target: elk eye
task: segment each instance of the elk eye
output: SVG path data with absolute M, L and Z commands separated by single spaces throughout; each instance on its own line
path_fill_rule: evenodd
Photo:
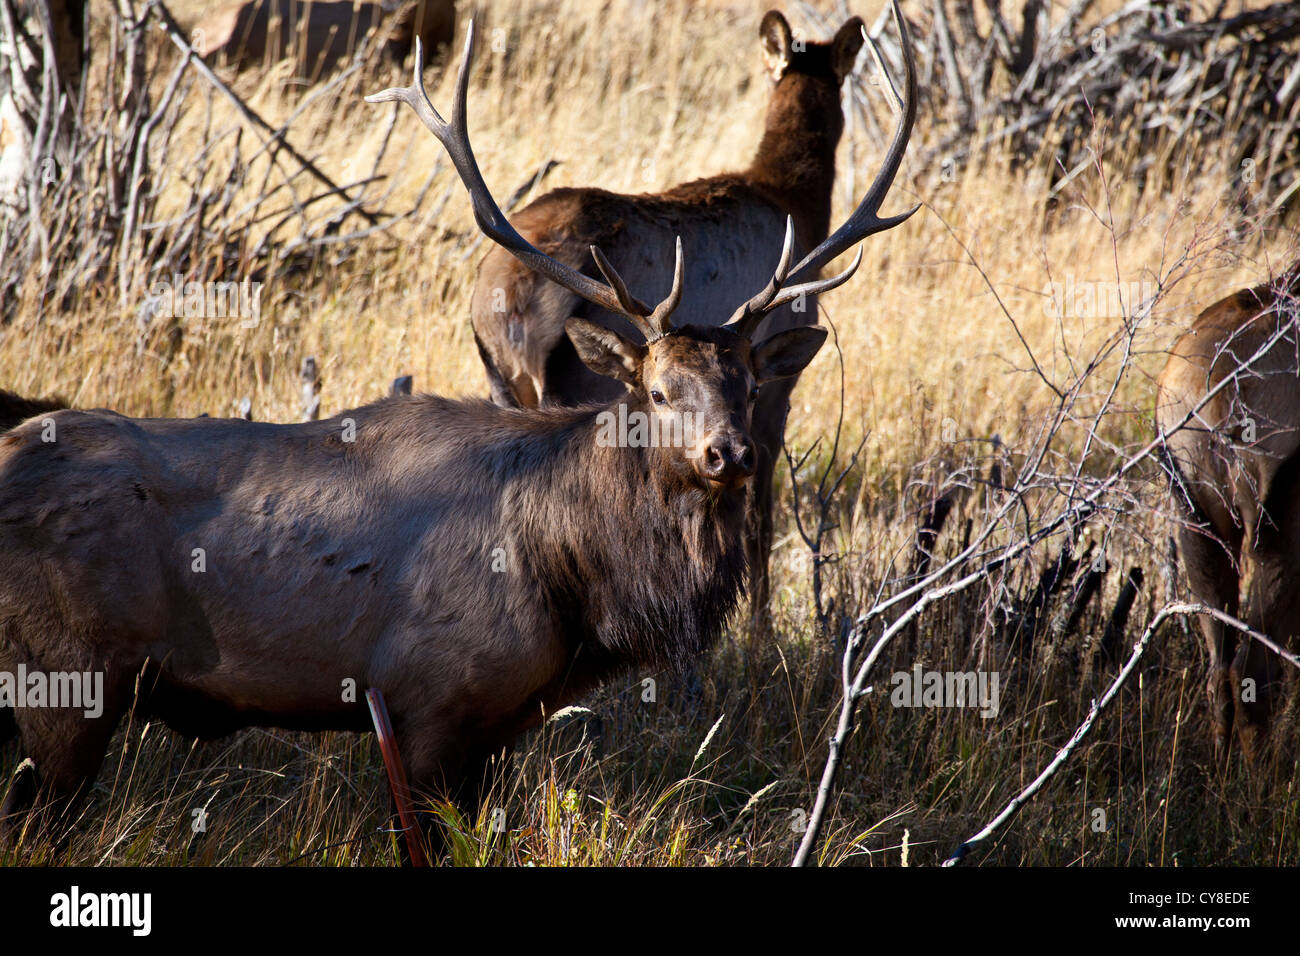
M 653 402 L 658 405 L 666 405 L 667 401 L 662 393 L 656 389 L 652 389 L 650 393 Z
M 750 388 L 748 399 L 751 403 L 757 400 L 760 391 L 759 386 L 756 384 Z

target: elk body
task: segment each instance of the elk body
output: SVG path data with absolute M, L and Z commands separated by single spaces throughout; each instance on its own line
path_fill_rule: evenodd
M 644 343 L 579 318 L 567 330 L 584 362 L 627 386 L 607 407 L 520 409 L 429 396 L 390 398 L 326 420 L 286 426 L 215 419 L 146 420 L 95 410 L 54 412 L 52 437 L 33 419 L 0 436 L 0 672 L 91 672 L 104 674 L 100 717 L 62 707 L 18 707 L 0 717 L 0 736 L 18 730 L 27 763 L 0 811 L 11 828 L 43 790 L 65 811 L 94 777 L 118 719 L 132 706 L 189 735 L 211 737 L 248 725 L 363 730 L 370 724 L 362 691 L 378 687 L 386 700 L 412 788 L 472 801 L 486 760 L 523 730 L 621 669 L 681 662 L 697 655 L 718 636 L 742 589 L 745 486 L 755 466 L 750 419 L 759 386 L 800 372 L 825 340 L 820 327 L 792 328 L 751 344 L 754 315 L 726 326 L 673 326 L 671 317 L 684 292 L 681 249 L 669 296 L 653 311 L 638 303 L 600 253 L 605 283 L 573 272 L 520 240 L 484 187 L 463 128 L 471 44 L 467 44 L 451 123 L 444 123 L 424 95 L 418 54 L 414 86 L 372 96 L 409 102 L 446 147 L 469 190 L 485 232 L 568 287 L 606 307 L 621 305 Z M 683 435 L 680 445 L 608 441 L 610 416 L 662 421 L 661 433 Z M 782 264 L 761 297 L 773 308 L 787 295 L 814 294 L 845 281 L 852 271 L 800 287 L 784 285 L 791 255 L 788 236 Z M 695 424 L 688 432 L 671 425 L 685 416 Z
M 223 57 L 229 64 L 241 67 L 294 56 L 301 75 L 310 76 L 319 68 L 327 71 L 351 54 L 362 38 L 373 30 L 388 29 L 387 50 L 398 59 L 406 58 L 417 36 L 427 48 L 450 44 L 454 38 L 455 16 L 454 0 L 410 0 L 391 12 L 378 2 L 353 2 L 349 0 L 244 0 L 228 4 L 198 20 L 192 34 L 196 49 L 207 58 Z
M 829 232 L 836 149 L 843 129 L 839 87 L 851 72 L 865 36 L 861 19 L 847 21 L 829 43 L 795 43 L 785 17 L 770 10 L 761 21 L 760 37 L 765 65 L 774 82 L 762 140 L 748 169 L 689 182 L 659 194 L 621 195 L 594 188 L 564 188 L 547 193 L 518 214 L 514 223 L 525 238 L 571 268 L 597 275 L 590 247 L 599 246 L 615 268 L 636 287 L 661 292 L 676 236 L 681 236 L 688 271 L 679 316 L 689 323 L 718 325 L 765 281 L 781 250 L 780 232 L 788 216 L 793 219 L 797 254 L 817 249 L 795 268 L 796 278 L 813 274 L 845 248 Z M 495 403 L 509 406 L 568 405 L 612 399 L 624 389 L 620 381 L 597 374 L 579 360 L 563 330 L 572 315 L 630 335 L 632 329 L 618 312 L 598 308 L 545 281 L 502 250 L 492 250 L 481 264 L 471 307 L 474 332 Z M 767 604 L 766 568 L 771 539 L 772 476 L 780 454 L 789 400 L 796 378 L 766 385 L 754 410 L 754 430 L 758 459 L 750 509 L 749 558 L 755 609 Z M 906 29 L 895 2 L 894 17 L 902 38 L 906 71 L 906 96 L 899 128 L 868 197 L 873 216 L 897 173 L 915 115 L 915 79 Z M 763 334 L 816 323 L 816 298 L 809 297 L 767 313 Z M 875 221 L 867 234 L 891 228 L 910 214 Z
M 1254 629 L 1294 648 L 1300 636 L 1300 334 L 1297 330 L 1297 297 L 1300 293 L 1299 262 L 1276 281 L 1238 292 L 1208 307 L 1176 342 L 1158 382 L 1157 423 L 1166 439 L 1174 496 L 1184 514 L 1178 540 L 1191 589 L 1200 601 L 1243 619 Z M 1234 728 L 1247 759 L 1256 760 L 1264 744 L 1279 670 L 1278 659 L 1261 644 L 1208 616 L 1199 619 L 1211 660 L 1207 686 L 1216 754 L 1226 759 Z

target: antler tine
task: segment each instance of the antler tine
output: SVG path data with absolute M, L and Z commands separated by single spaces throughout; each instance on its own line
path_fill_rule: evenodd
M 785 235 L 781 255 L 772 278 L 764 289 L 736 310 L 726 324 L 743 336 L 751 335 L 756 324 L 772 306 L 773 301 L 787 277 L 793 253 L 794 235 L 793 218 L 787 215 Z
M 906 97 L 902 104 L 902 116 L 878 175 L 858 206 L 844 223 L 795 267 L 793 274 L 794 279 L 813 273 L 857 243 L 869 236 L 901 224 L 920 208 L 919 204 L 904 213 L 880 219 L 879 209 L 897 174 L 911 134 L 917 111 L 917 93 L 916 70 L 910 38 L 897 0 L 890 0 L 894 21 L 899 31 L 904 64 Z M 873 54 L 891 92 L 897 100 L 898 94 L 873 43 Z
M 766 312 L 806 295 L 814 295 L 834 289 L 848 281 L 857 270 L 863 258 L 863 249 L 859 245 L 853 261 L 847 269 L 832 277 L 810 281 L 780 289 L 766 309 Z
M 629 304 L 637 301 L 630 296 L 623 279 L 597 246 L 592 245 L 590 249 L 597 266 L 625 306 L 624 310 L 645 338 L 647 343 L 658 340 L 672 331 L 671 316 L 680 303 L 683 292 L 684 262 L 681 237 L 676 238 L 674 279 L 670 293 L 653 311 L 648 317 L 643 317 L 632 310 Z
M 422 72 L 423 68 L 422 44 L 417 36 L 415 48 L 415 74 L 412 86 L 403 88 L 388 88 L 378 93 L 368 95 L 364 97 L 366 102 L 373 103 L 392 101 L 404 102 L 411 106 L 424 124 L 442 141 L 447 126 L 430 101 L 424 88 Z M 471 31 L 467 38 L 467 52 L 472 39 L 472 24 Z
M 905 101 L 899 93 L 885 65 L 880 47 L 863 26 L 861 30 L 862 35 L 868 46 L 879 73 L 884 81 L 891 96 L 891 108 L 897 118 L 901 116 L 906 107 Z
M 424 87 L 422 42 L 416 40 L 414 79 L 410 87 L 388 89 L 365 97 L 367 102 L 376 103 L 392 101 L 407 103 L 445 148 L 470 196 L 476 222 L 485 235 L 529 267 L 577 295 L 607 311 L 627 315 L 635 321 L 651 313 L 651 309 L 622 289 L 622 294 L 538 250 L 516 231 L 494 200 L 481 175 L 468 136 L 466 120 L 468 77 L 474 46 L 473 20 L 469 24 L 453 102 L 451 123 L 445 122 L 433 106 Z
M 682 241 L 680 235 L 676 237 L 675 254 L 675 263 L 673 283 L 669 294 L 654 310 L 649 318 L 649 322 L 659 336 L 667 335 L 672 329 L 671 316 L 681 302 L 684 284 L 684 262 Z

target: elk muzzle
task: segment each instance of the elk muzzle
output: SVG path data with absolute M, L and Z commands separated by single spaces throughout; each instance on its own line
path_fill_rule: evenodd
M 729 430 L 707 435 L 701 443 L 701 452 L 695 460 L 695 467 L 698 474 L 709 482 L 728 488 L 734 488 L 744 483 L 755 472 L 756 454 L 754 444 L 749 437 Z

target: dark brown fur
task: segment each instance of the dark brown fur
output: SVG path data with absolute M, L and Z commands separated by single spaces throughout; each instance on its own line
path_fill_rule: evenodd
M 67 408 L 67 404 L 59 398 L 42 399 L 33 399 L 25 398 L 7 390 L 0 390 L 0 431 L 7 430 L 34 416 Z
M 1158 384 L 1157 421 L 1168 434 L 1168 459 L 1175 497 L 1184 515 L 1178 538 L 1191 589 L 1199 600 L 1235 616 L 1244 604 L 1243 620 L 1251 627 L 1292 648 L 1300 646 L 1300 436 L 1300 388 L 1297 365 L 1300 343 L 1295 324 L 1300 283 L 1300 263 L 1275 281 L 1235 293 L 1207 308 L 1176 342 Z M 1255 761 L 1264 747 L 1280 664 L 1271 652 L 1210 617 L 1199 620 L 1211 658 L 1208 691 L 1216 753 L 1226 760 L 1234 727 L 1246 756 Z M 1173 431 L 1206 395 L 1285 326 L 1290 327 L 1268 353 L 1206 404 L 1188 426 Z M 1254 683 L 1254 701 L 1245 699 L 1246 680 Z M 1254 440 L 1248 441 L 1247 421 L 1253 424 Z

